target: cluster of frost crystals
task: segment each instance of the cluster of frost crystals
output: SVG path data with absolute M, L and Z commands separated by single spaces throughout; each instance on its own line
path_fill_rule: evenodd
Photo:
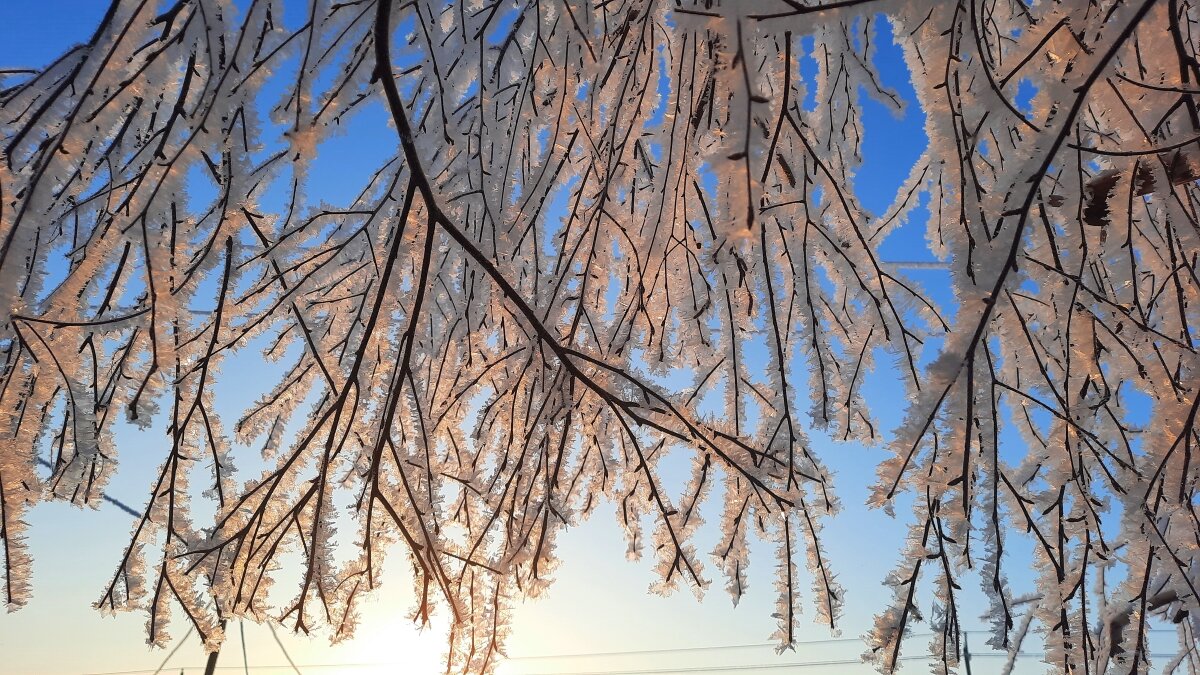
M 910 532 L 867 654 L 890 672 L 915 621 L 930 619 L 937 672 L 956 669 L 962 651 L 961 582 L 978 578 L 991 601 L 992 646 L 1016 653 L 1032 623 L 1059 671 L 1147 670 L 1147 624 L 1155 615 L 1178 624 L 1181 645 L 1195 644 L 1198 577 L 1196 340 L 1200 79 L 1190 2 L 666 2 L 662 0 L 486 1 L 115 0 L 91 40 L 0 94 L 0 557 L 8 607 L 27 602 L 29 559 L 22 546 L 23 510 L 41 498 L 95 505 L 116 463 L 111 422 L 164 420 L 163 458 L 129 542 L 97 607 L 147 612 L 150 641 L 163 644 L 173 604 L 213 648 L 224 620 L 241 616 L 346 638 L 390 551 L 412 568 L 418 623 L 443 610 L 452 626 L 447 669 L 487 673 L 501 660 L 511 606 L 545 591 L 558 564 L 555 539 L 606 500 L 615 503 L 631 556 L 654 555 L 657 592 L 708 589 L 711 564 L 736 603 L 749 584 L 749 539 L 773 542 L 779 646 L 801 643 L 795 618 L 805 602 L 836 632 L 844 593 L 820 534 L 838 508 L 830 474 L 807 441 L 806 430 L 892 445 L 870 502 L 892 512 L 898 496 L 911 498 Z M 885 214 L 868 213 L 851 187 L 861 165 L 867 99 L 895 110 L 920 105 L 930 142 Z M 919 285 L 881 260 L 880 244 L 926 200 L 930 249 L 949 266 L 956 306 L 938 308 Z M 341 204 L 324 191 L 323 150 L 344 133 L 364 147 L 396 149 L 377 166 L 339 166 L 361 182 Z M 259 399 L 234 419 L 219 416 L 222 368 L 249 353 L 272 365 Z M 913 402 L 900 430 L 880 430 L 863 397 L 864 379 L 882 364 L 903 379 Z M 906 101 L 884 84 L 877 45 L 885 21 L 902 49 L 918 100 Z M 1033 541 L 1039 580 L 1033 595 L 1014 600 L 1005 543 L 1021 536 Z M 719 541 L 710 553 L 696 550 L 702 510 L 719 482 Z M 692 463 L 681 492 L 660 472 L 661 458 L 684 453 Z
M 922 535 L 896 568 L 897 602 L 878 618 L 873 655 L 888 670 L 895 658 L 887 649 L 911 622 L 916 609 L 900 591 L 932 577 L 937 611 L 956 621 L 954 592 L 966 578 L 977 577 L 990 600 L 991 646 L 1016 653 L 1032 620 L 1043 635 L 1047 662 L 1059 672 L 1148 671 L 1147 634 L 1154 616 L 1179 629 L 1181 644 L 1195 645 L 1200 522 L 1195 511 L 1197 378 L 1195 247 L 1200 241 L 1195 204 L 1200 124 L 1195 111 L 1195 8 L 1189 3 L 995 3 L 940 6 L 895 17 L 896 34 L 913 36 L 905 47 L 931 144 L 913 186 L 931 195 L 930 246 L 950 264 L 959 309 L 943 346 L 927 370 L 906 420 L 890 443 L 896 455 L 881 465 L 872 502 L 889 507 L 901 491 L 915 496 Z M 1005 570 L 1031 565 L 1037 574 L 1036 603 L 1014 599 Z M 1033 544 L 1034 561 L 1017 560 L 1005 549 L 1018 536 Z

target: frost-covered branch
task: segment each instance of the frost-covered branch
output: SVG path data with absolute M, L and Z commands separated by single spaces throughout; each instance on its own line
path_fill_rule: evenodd
M 24 510 L 42 498 L 96 505 L 117 461 L 111 430 L 118 415 L 145 427 L 162 418 L 167 434 L 153 488 L 99 607 L 148 611 L 150 640 L 162 644 L 172 602 L 213 647 L 227 618 L 244 616 L 347 636 L 391 549 L 411 564 L 421 623 L 440 605 L 452 615 L 450 669 L 487 672 L 498 663 L 512 602 L 541 593 L 553 578 L 556 536 L 611 500 L 633 557 L 646 549 L 643 515 L 656 523 L 649 541 L 663 592 L 710 583 L 694 541 L 715 484 L 723 502 L 713 560 L 736 603 L 746 589 L 750 538 L 774 543 L 779 644 L 793 646 L 802 601 L 835 630 L 844 593 L 820 533 L 839 509 L 830 474 L 808 440 L 809 431 L 891 447 L 870 502 L 892 512 L 901 495 L 911 496 L 910 535 L 890 581 L 896 602 L 879 614 L 867 655 L 893 671 L 910 627 L 927 616 L 937 630 L 931 654 L 940 672 L 955 668 L 962 653 L 962 581 L 980 579 L 991 602 L 995 648 L 1016 650 L 1036 624 L 1060 672 L 1145 671 L 1152 616 L 1180 623 L 1182 644 L 1198 631 L 1196 340 L 1200 73 L 1191 2 L 1024 3 L 1017 0 L 710 3 L 647 0 L 311 1 L 115 0 L 92 39 L 40 71 L 1 70 L 0 105 L 0 548 L 7 605 L 26 603 L 30 562 L 23 546 Z M 883 214 L 860 202 L 867 102 L 922 114 L 929 143 Z M 928 247 L 949 277 L 954 300 L 941 303 L 882 254 L 883 241 L 928 208 Z M 261 354 L 270 375 L 257 401 L 223 424 L 222 370 Z M 882 368 L 902 379 L 912 404 L 895 433 L 873 416 L 866 379 Z M 1013 600 L 1011 541 L 1024 536 L 1033 545 L 1039 603 Z M 878 43 L 889 32 L 902 50 L 916 99 L 895 92 Z M 661 458 L 681 452 L 692 462 L 682 490 L 660 471 Z M 339 158 L 333 148 L 343 133 L 382 153 Z M 1118 580 L 1115 600 L 1100 603 L 1091 587 L 1106 574 Z

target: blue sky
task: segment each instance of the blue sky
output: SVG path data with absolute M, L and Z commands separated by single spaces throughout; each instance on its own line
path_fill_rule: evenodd
M 799 654 L 776 657 L 765 639 L 774 631 L 773 548 L 752 544 L 751 588 L 739 607 L 733 610 L 715 569 L 707 569 L 714 585 L 702 603 L 684 590 L 669 598 L 648 595 L 653 559 L 630 564 L 612 508 L 606 505 L 586 524 L 560 536 L 558 580 L 544 599 L 517 607 L 505 673 L 577 672 L 833 661 L 856 659 L 865 647 L 855 638 L 870 629 L 872 618 L 891 594 L 880 582 L 897 561 L 906 523 L 863 506 L 883 449 L 833 441 L 812 431 L 814 448 L 834 473 L 844 512 L 826 525 L 825 538 L 841 582 L 848 591 L 841 639 L 831 641 L 827 628 L 802 621 L 801 646 Z M 90 609 L 123 549 L 132 523 L 128 515 L 108 505 L 90 512 L 61 504 L 40 504 L 31 512 L 29 540 L 35 560 L 32 603 L 18 613 L 0 616 L 0 652 L 14 673 L 115 672 L 157 667 L 168 653 L 144 648 L 144 615 L 104 617 Z M 885 211 L 925 145 L 922 116 L 887 21 L 877 21 L 878 64 L 886 84 L 908 103 L 903 112 L 872 98 L 865 104 L 864 164 L 852 186 L 861 202 L 876 215 Z M 404 663 L 409 672 L 425 672 L 439 661 L 443 638 L 436 629 L 419 635 L 403 619 L 412 601 L 400 556 L 392 557 L 381 596 L 369 605 L 359 639 L 331 649 L 323 640 L 280 635 L 298 664 Z M 88 38 L 106 7 L 104 2 L 85 0 L 9 0 L 0 30 L 0 68 L 44 66 L 70 45 Z M 323 142 L 308 179 L 330 203 L 347 203 L 363 179 L 395 153 L 395 140 L 381 105 L 365 104 L 345 134 Z M 161 457 L 165 435 L 161 424 L 145 431 L 119 426 L 116 437 L 123 464 L 108 492 L 139 509 Z M 906 400 L 887 356 L 879 355 L 880 368 L 867 379 L 866 390 L 884 433 L 899 424 Z M 921 208 L 881 246 L 884 260 L 933 260 L 924 240 L 926 210 Z M 245 625 L 248 662 L 252 667 L 284 663 L 283 652 L 265 627 Z M 224 368 L 230 393 L 219 405 L 230 420 L 246 395 L 237 391 L 265 374 L 251 365 Z M 943 306 L 953 309 L 946 272 L 926 269 L 907 272 Z M 165 672 L 203 665 L 203 656 L 195 639 L 186 641 Z M 709 502 L 696 549 L 707 552 L 715 544 L 719 505 Z M 985 607 L 973 581 L 967 581 L 968 630 L 985 627 L 976 617 Z M 232 626 L 222 665 L 241 667 L 238 629 Z M 664 463 L 663 477 L 682 483 L 687 464 L 682 457 Z M 976 671 L 984 674 L 1001 660 L 982 655 Z M 815 66 L 803 55 L 800 73 L 811 81 Z M 920 657 L 926 638 L 917 638 L 907 653 Z M 972 648 L 985 653 L 983 634 L 970 636 Z M 541 654 L 599 654 L 608 655 L 541 658 Z M 1027 551 L 1020 541 L 1011 542 L 1016 557 Z M 838 672 L 871 672 L 869 668 L 838 667 Z M 368 672 L 367 668 L 345 666 L 343 672 Z M 176 620 L 174 634 L 183 636 L 183 622 Z M 913 663 L 907 672 L 924 671 L 923 664 Z M 198 185 L 192 196 L 203 199 L 204 188 Z M 263 201 L 283 203 L 279 194 Z

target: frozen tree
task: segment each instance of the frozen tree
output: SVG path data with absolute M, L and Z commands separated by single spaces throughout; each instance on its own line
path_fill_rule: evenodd
M 225 619 L 242 616 L 346 636 L 390 549 L 412 565 L 420 622 L 439 606 L 453 619 L 448 669 L 487 672 L 499 661 L 511 604 L 543 592 L 555 569 L 555 537 L 606 499 L 614 503 L 632 555 L 654 555 L 661 591 L 708 588 L 711 563 L 736 601 L 747 585 L 748 538 L 774 542 L 780 646 L 796 642 L 795 616 L 805 598 L 834 630 L 843 596 L 820 533 L 839 504 L 805 428 L 890 446 L 870 502 L 891 512 L 902 497 L 911 533 L 890 582 L 896 594 L 869 635 L 867 657 L 892 672 L 920 602 L 933 602 L 935 671 L 958 667 L 962 580 L 981 579 L 992 604 L 993 646 L 1016 650 L 1033 624 L 1059 672 L 1146 672 L 1153 617 L 1178 627 L 1182 663 L 1196 673 L 1200 570 L 1197 302 L 1200 9 L 1187 0 L 892 2 L 888 1 L 478 0 L 312 0 L 290 24 L 279 0 L 115 0 L 90 41 L 0 92 L 0 554 L 4 603 L 15 609 L 29 600 L 23 512 L 39 499 L 95 504 L 118 461 L 110 430 L 120 415 L 142 426 L 166 418 L 164 459 L 99 609 L 147 611 L 150 642 L 163 644 L 172 605 L 215 648 Z M 861 164 L 866 99 L 897 109 L 919 105 L 930 142 L 886 213 L 870 214 L 849 186 Z M 398 150 L 364 182 L 352 204 L 328 204 L 308 176 L 322 143 L 374 104 L 388 111 Z M 881 260 L 879 246 L 926 199 L 929 248 L 949 266 L 955 303 L 939 308 L 915 282 Z M 238 419 L 220 419 L 213 398 L 222 363 L 251 349 L 277 363 L 278 382 Z M 879 428 L 861 394 L 865 376 L 880 366 L 899 373 L 910 393 L 907 419 L 895 433 Z M 890 22 L 917 93 L 911 101 L 884 86 L 875 51 L 881 22 Z M 691 543 L 713 487 L 721 497 L 720 542 L 707 557 Z M 669 452 L 691 455 L 691 479 L 681 492 L 666 489 L 658 464 Z M 1016 597 L 1005 570 L 1036 565 L 1036 596 Z M 1005 554 L 1015 537 L 1033 542 L 1034 561 Z M 748 366 L 748 353 L 766 353 L 767 369 Z M 263 471 L 235 479 L 235 460 Z M 801 77 L 801 58 L 815 62 L 816 78 Z

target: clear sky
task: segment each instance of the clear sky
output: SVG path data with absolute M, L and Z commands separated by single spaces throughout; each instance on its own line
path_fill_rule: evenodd
M 752 665 L 785 666 L 769 672 L 788 672 L 787 664 L 814 663 L 800 672 L 873 672 L 866 666 L 851 666 L 865 647 L 857 637 L 870 629 L 873 613 L 882 609 L 891 592 L 880 583 L 898 559 L 906 523 L 863 506 L 883 449 L 832 441 L 815 432 L 810 435 L 818 453 L 837 476 L 835 483 L 845 511 L 826 525 L 825 537 L 847 596 L 840 639 L 832 639 L 826 627 L 803 625 L 797 653 L 777 656 L 765 640 L 774 630 L 773 549 L 753 544 L 750 593 L 733 609 L 716 569 L 707 569 L 714 586 L 701 603 L 685 590 L 667 599 L 648 594 L 654 561 L 626 562 L 624 543 L 611 507 L 602 507 L 589 523 L 561 535 L 558 579 L 544 599 L 517 607 L 509 643 L 510 660 L 502 673 L 595 672 L 733 672 Z M 26 609 L 0 617 L 0 674 L 151 672 L 179 645 L 163 673 L 200 672 L 205 658 L 195 637 L 181 640 L 186 629 L 181 618 L 174 622 L 175 641 L 168 650 L 149 650 L 144 644 L 144 615 L 103 617 L 90 608 L 117 563 L 132 525 L 131 516 L 108 504 L 92 512 L 52 502 L 33 508 L 28 538 L 34 558 L 33 599 Z M 287 652 L 304 673 L 436 672 L 443 647 L 444 622 L 421 635 L 404 618 L 412 603 L 403 560 L 394 555 L 384 577 L 384 588 L 368 606 L 357 639 L 332 648 L 322 639 L 279 634 Z M 866 104 L 865 163 L 853 186 L 863 204 L 878 214 L 887 207 L 925 144 L 920 112 L 886 22 L 880 22 L 881 65 L 886 82 L 911 103 L 902 117 L 876 101 Z M 0 68 L 44 66 L 71 44 L 87 39 L 108 4 L 99 0 L 4 0 L 0 32 Z M 332 202 L 357 181 L 334 167 L 359 166 L 372 170 L 395 145 L 380 105 L 367 105 L 352 122 L 357 132 L 332 140 L 313 169 L 312 182 L 324 185 Z M 161 457 L 165 436 L 162 424 L 144 432 L 120 425 L 116 437 L 123 463 L 108 492 L 139 510 Z M 896 427 L 905 403 L 888 359 L 884 358 L 866 386 L 884 431 Z M 284 653 L 266 626 L 245 624 L 245 658 L 254 673 L 289 672 Z M 885 260 L 932 260 L 925 244 L 920 212 L 882 246 Z M 225 368 L 226 418 L 235 416 L 239 384 L 256 378 L 254 369 Z M 943 305 L 952 304 L 944 271 L 915 269 L 907 274 L 924 284 Z M 244 667 L 239 627 L 231 624 L 220 664 L 236 672 Z M 987 653 L 982 633 L 972 633 L 969 645 L 980 653 L 974 673 L 997 672 L 1001 659 Z M 664 464 L 663 476 L 682 485 L 685 461 Z M 710 550 L 717 539 L 711 524 L 698 536 L 697 550 Z M 975 581 L 967 579 L 968 607 L 984 608 Z M 915 638 L 906 653 L 922 659 L 927 638 Z M 709 524 L 719 521 L 718 504 L 710 503 L 704 515 Z M 983 629 L 978 613 L 966 616 L 966 629 Z M 1021 672 L 1041 672 L 1036 658 L 1029 658 Z M 925 665 L 912 662 L 905 672 L 925 672 Z M 1016 556 L 1025 552 L 1022 542 L 1012 542 Z M 802 72 L 813 73 L 813 64 L 801 63 Z

